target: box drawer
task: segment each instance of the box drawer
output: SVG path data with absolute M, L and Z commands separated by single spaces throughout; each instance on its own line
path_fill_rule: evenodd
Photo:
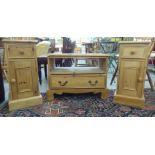
M 7 49 L 8 51 L 8 57 L 13 58 L 28 58 L 35 57 L 35 51 L 34 47 L 27 45 L 28 46 L 24 45 L 19 45 L 21 46 L 15 45 L 10 45 L 10 47 L 9 45 Z
M 49 85 L 51 89 L 54 88 L 104 88 L 106 87 L 105 83 L 106 85 L 106 77 L 105 75 L 103 76 L 92 76 L 94 77 L 86 76 L 50 76 L 49 83 Z
M 134 45 L 134 47 L 131 43 L 130 45 L 120 45 L 120 57 L 123 58 L 146 58 L 148 55 L 148 47 L 150 46 L 146 45 L 140 45 L 142 44 L 138 45 Z

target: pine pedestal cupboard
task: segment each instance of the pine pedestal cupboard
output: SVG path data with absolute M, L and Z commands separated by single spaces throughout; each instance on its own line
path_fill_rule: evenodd
M 9 110 L 11 111 L 16 109 L 23 108 L 40 104 L 42 103 L 42 98 L 39 91 L 38 80 L 38 71 L 36 54 L 36 50 L 35 45 L 36 47 L 36 42 L 34 41 L 12 41 L 4 40 L 5 51 L 7 64 L 8 73 L 9 87 L 10 91 L 9 96 Z
M 114 98 L 114 102 L 117 103 L 141 108 L 144 107 L 145 100 L 144 95 L 144 84 L 146 75 L 146 71 L 148 62 L 148 58 L 150 54 L 149 47 L 149 42 L 120 42 L 119 49 L 119 67 L 118 65 L 119 71 L 117 83 L 117 89 Z
M 107 74 L 108 68 L 107 70 L 108 59 L 108 55 L 106 54 L 69 54 L 65 53 L 67 54 L 49 54 L 48 57 L 48 78 L 49 90 L 47 91 L 48 99 L 50 102 L 54 98 L 54 94 L 73 93 L 86 93 L 90 92 L 97 93 L 101 93 L 101 98 L 105 99 L 108 96 L 109 92 L 107 89 Z M 71 59 L 72 61 L 72 67 L 56 67 L 56 62 L 57 60 L 61 60 L 65 62 L 65 59 Z M 91 62 L 90 64 L 87 62 Z

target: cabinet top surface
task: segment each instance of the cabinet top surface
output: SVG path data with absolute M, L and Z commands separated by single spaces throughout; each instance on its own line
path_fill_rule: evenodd
M 108 54 L 94 53 L 81 54 L 73 53 L 51 53 L 53 54 L 48 54 L 48 58 L 65 58 L 63 57 L 67 58 L 71 58 L 78 57 L 76 58 L 80 57 L 87 58 L 93 57 L 91 58 L 100 58 L 107 57 L 111 56 Z
M 120 41 L 119 44 L 148 44 L 152 42 L 146 41 Z
M 10 40 L 4 39 L 3 42 L 6 43 L 37 43 L 37 41 L 35 40 Z

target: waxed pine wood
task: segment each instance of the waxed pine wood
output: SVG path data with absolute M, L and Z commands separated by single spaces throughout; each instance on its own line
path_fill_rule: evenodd
M 137 107 L 144 107 L 145 100 L 144 95 L 144 85 L 146 74 L 147 66 L 148 62 L 148 58 L 150 54 L 149 45 L 151 44 L 148 42 L 121 42 L 119 45 L 119 62 L 118 69 L 119 73 L 117 81 L 117 89 L 115 93 L 114 100 L 114 102 L 121 104 Z
M 86 93 L 90 92 L 97 93 L 101 93 L 101 98 L 103 99 L 107 98 L 107 97 L 109 93 L 107 87 L 107 70 L 108 59 L 109 55 L 107 54 L 73 54 L 75 53 L 71 54 L 66 53 L 64 54 L 49 54 L 48 57 L 48 84 L 49 88 L 47 92 L 48 100 L 50 101 L 54 98 L 54 94 L 73 93 Z M 95 68 L 87 67 L 83 67 L 85 68 L 79 67 L 55 67 L 55 59 L 59 59 L 61 58 L 70 58 L 75 60 L 79 58 L 83 60 L 84 59 L 98 59 L 99 61 L 99 67 L 93 67 Z
M 8 74 L 9 88 L 10 89 L 9 96 L 9 110 L 11 111 L 16 109 L 23 108 L 40 104 L 42 103 L 42 98 L 39 91 L 38 80 L 38 71 L 36 53 L 36 47 L 35 49 L 36 42 L 34 41 L 12 41 L 4 40 L 6 58 L 8 70 Z

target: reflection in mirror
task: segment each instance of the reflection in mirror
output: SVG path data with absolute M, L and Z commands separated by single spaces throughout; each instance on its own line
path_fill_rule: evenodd
M 60 59 L 55 59 L 55 67 L 99 67 L 99 60 L 97 59 L 93 59 L 87 58 L 89 59 L 84 58 L 86 59 L 82 58 L 81 59 L 79 58 L 58 58 Z

